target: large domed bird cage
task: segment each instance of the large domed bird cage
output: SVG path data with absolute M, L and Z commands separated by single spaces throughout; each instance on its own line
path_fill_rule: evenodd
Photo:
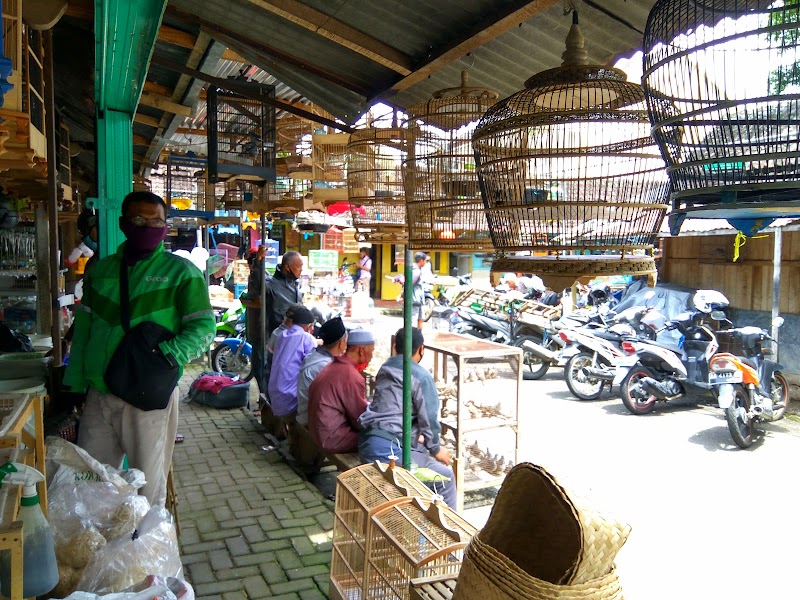
M 577 279 L 606 275 L 656 275 L 652 248 L 667 209 L 668 180 L 660 154 L 650 134 L 650 125 L 641 86 L 628 81 L 624 72 L 615 68 L 589 64 L 575 11 L 561 67 L 544 71 L 530 78 L 522 90 L 496 104 L 482 117 L 473 137 L 478 175 L 484 196 L 488 225 L 498 255 L 491 270 L 536 273 L 555 289 L 569 286 Z
M 360 241 L 375 243 L 407 243 L 406 207 L 402 173 L 402 163 L 406 156 L 407 146 L 407 130 L 399 127 L 377 127 L 371 126 L 351 132 L 348 149 L 347 180 L 353 223 Z
M 667 163 L 672 186 L 671 233 L 677 234 L 685 217 L 728 219 L 734 226 L 748 234 L 768 225 L 774 217 L 800 216 L 800 56 L 798 52 L 800 16 L 800 3 L 793 0 L 658 0 L 649 15 L 643 40 L 644 62 L 643 83 L 655 137 Z
M 469 86 L 466 72 L 462 72 L 461 87 L 444 89 L 434 93 L 432 98 L 409 109 L 406 126 L 409 135 L 408 152 L 403 171 L 404 186 L 406 198 L 409 249 L 416 250 L 491 252 L 492 248 L 475 169 L 475 160 L 471 145 L 472 134 L 480 118 L 498 100 L 497 92 Z

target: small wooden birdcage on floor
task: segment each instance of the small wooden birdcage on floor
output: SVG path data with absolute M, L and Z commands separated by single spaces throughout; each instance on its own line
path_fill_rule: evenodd
M 422 483 L 404 469 L 374 463 L 357 467 L 339 475 L 337 479 L 332 558 L 330 572 L 330 596 L 334 598 L 361 599 L 366 565 L 366 549 L 369 518 L 377 510 L 392 502 L 405 497 L 420 497 L 431 501 L 433 493 Z
M 492 243 L 489 235 L 476 173 L 471 138 L 476 125 L 485 112 L 497 101 L 497 93 L 488 89 L 468 87 L 467 73 L 463 71 L 461 87 L 440 90 L 429 100 L 411 107 L 408 112 L 407 126 L 409 138 L 408 152 L 403 171 L 407 208 L 409 248 L 419 250 L 485 252 L 492 251 Z
M 407 129 L 395 127 L 367 127 L 351 133 L 348 149 L 347 181 L 353 221 L 360 240 L 375 243 L 406 243 L 407 237 L 405 192 L 403 187 L 402 163 L 406 156 L 407 146 Z
M 651 250 L 667 209 L 668 180 L 660 154 L 652 138 L 643 92 L 640 85 L 627 81 L 624 73 L 617 69 L 589 64 L 575 13 L 561 67 L 539 73 L 526 81 L 525 88 L 496 104 L 482 118 L 473 137 L 478 172 L 485 200 L 488 225 L 496 249 L 504 253 L 539 252 L 550 256 L 514 256 L 496 259 L 492 270 L 535 273 L 547 281 L 562 276 L 567 287 L 576 279 L 571 275 L 589 276 L 624 273 L 640 274 L 656 272 Z
M 643 83 L 655 137 L 667 162 L 673 188 L 670 228 L 675 235 L 685 217 L 731 219 L 736 227 L 750 233 L 737 219 L 761 219 L 766 227 L 774 217 L 800 216 L 800 96 L 797 92 L 800 81 L 800 5 L 797 1 L 741 0 L 658 0 L 649 15 L 643 41 L 644 61 Z
M 347 167 L 349 134 L 345 133 L 332 133 L 328 134 L 313 134 L 312 139 L 313 185 L 315 201 L 325 204 L 348 201 Z
M 378 509 L 371 515 L 366 540 L 366 565 L 362 599 L 409 599 L 409 586 L 411 579 L 429 577 L 457 576 L 463 562 L 464 550 L 473 536 L 477 533 L 477 529 L 440 501 L 425 500 L 418 498 L 406 498 L 401 501 Z

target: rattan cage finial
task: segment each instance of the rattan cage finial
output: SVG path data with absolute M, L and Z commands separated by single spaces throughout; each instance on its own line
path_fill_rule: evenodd
M 800 216 L 800 53 L 800 5 L 797 1 L 749 0 L 658 0 L 649 15 L 643 41 L 644 63 L 643 82 L 655 138 L 667 163 L 673 188 L 670 221 L 673 234 L 677 234 L 684 216 L 731 219 L 762 219 L 765 226 L 775 217 Z
M 409 137 L 408 152 L 403 171 L 407 210 L 409 247 L 416 250 L 428 250 L 486 252 L 492 249 L 475 169 L 475 162 L 470 140 L 478 121 L 488 108 L 497 101 L 498 94 L 492 90 L 468 86 L 467 72 L 462 72 L 461 87 L 443 89 L 434 93 L 432 98 L 409 108 L 406 125 Z
M 616 274 L 655 275 L 655 265 L 650 252 L 667 208 L 668 181 L 663 160 L 650 134 L 650 125 L 641 86 L 629 81 L 620 69 L 595 65 L 567 64 L 536 74 L 527 81 L 524 89 L 490 107 L 479 123 L 472 138 L 489 227 L 495 249 L 505 254 L 494 261 L 492 270 L 535 273 L 549 282 L 562 277 L 566 287 L 579 278 Z M 569 42 L 575 47 L 564 53 L 573 61 L 578 39 L 577 24 L 573 24 Z
M 578 12 L 573 9 L 573 22 L 566 39 L 566 48 L 562 56 L 562 67 L 566 66 L 583 65 L 588 64 L 588 53 L 585 48 L 584 37 L 579 27 Z

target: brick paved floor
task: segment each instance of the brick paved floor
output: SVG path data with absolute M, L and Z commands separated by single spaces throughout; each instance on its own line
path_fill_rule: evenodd
M 243 409 L 216 409 L 181 401 L 179 430 L 186 440 L 175 446 L 173 466 L 179 503 L 179 514 L 181 529 L 180 544 L 186 579 L 193 585 L 197 598 L 231 600 L 272 598 L 310 600 L 327 597 L 334 506 L 315 487 L 290 468 L 276 451 L 265 452 L 262 447 L 271 443 L 264 436 L 262 426 Z M 203 370 L 202 365 L 189 365 L 180 384 L 184 397 L 195 377 Z

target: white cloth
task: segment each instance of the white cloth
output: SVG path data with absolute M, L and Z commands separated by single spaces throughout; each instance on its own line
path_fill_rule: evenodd
M 146 482 L 139 492 L 148 498 L 152 506 L 164 507 L 166 499 L 166 487 L 177 431 L 179 397 L 178 387 L 174 390 L 167 408 L 160 410 L 144 411 L 111 394 L 104 394 L 91 387 L 88 392 L 80 425 L 78 445 L 86 450 L 95 459 L 116 468 L 121 468 L 124 456 L 128 456 L 129 467 L 139 469 L 145 474 Z

